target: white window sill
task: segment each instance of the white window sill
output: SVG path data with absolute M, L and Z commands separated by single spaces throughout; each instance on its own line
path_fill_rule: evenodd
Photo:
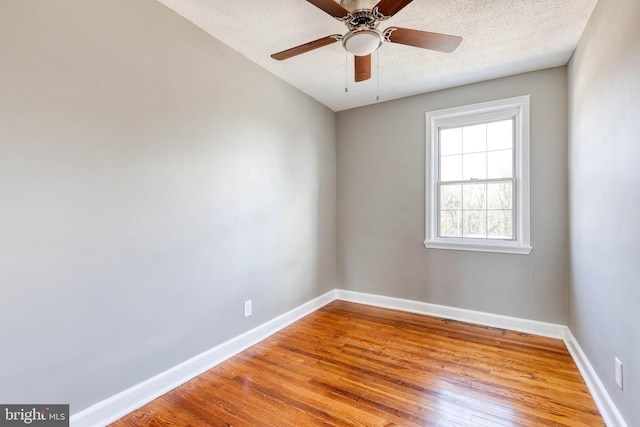
M 463 242 L 457 241 L 453 242 L 433 241 L 425 241 L 424 244 L 427 249 L 437 249 L 481 252 L 498 253 L 513 254 L 526 255 L 530 254 L 533 248 L 529 245 L 504 244 L 500 242 L 494 243 L 487 243 Z

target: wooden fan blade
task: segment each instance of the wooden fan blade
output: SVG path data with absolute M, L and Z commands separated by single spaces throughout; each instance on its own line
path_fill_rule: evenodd
M 459 45 L 462 41 L 462 37 L 410 29 L 398 28 L 390 33 L 389 37 L 389 41 L 396 43 L 437 51 L 448 53 L 453 52 Z
M 377 6 L 378 10 L 382 15 L 387 16 L 392 16 L 394 15 L 414 0 L 381 0 Z
M 355 63 L 354 67 L 355 71 L 355 82 L 359 82 L 367 80 L 371 78 L 371 54 L 365 56 L 355 56 Z
M 300 45 L 271 55 L 272 58 L 278 60 L 282 60 L 290 58 L 310 51 L 318 48 L 323 47 L 336 42 L 338 40 L 333 36 L 328 36 L 323 38 Z
M 343 7 L 338 3 L 333 0 L 306 0 L 327 13 L 332 16 L 338 18 L 342 18 L 346 16 L 349 12 Z

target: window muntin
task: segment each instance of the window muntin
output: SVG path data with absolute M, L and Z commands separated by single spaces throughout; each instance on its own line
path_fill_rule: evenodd
M 529 240 L 529 96 L 507 99 L 431 112 L 427 113 L 427 189 L 426 247 L 431 248 L 528 254 L 532 250 Z

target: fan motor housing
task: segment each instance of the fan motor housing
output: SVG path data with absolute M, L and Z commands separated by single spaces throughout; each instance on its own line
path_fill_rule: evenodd
M 365 10 L 371 10 L 375 7 L 379 0 L 341 0 L 340 4 L 347 10 L 352 13 L 356 11 Z
M 377 5 L 377 0 L 342 0 L 341 5 L 349 12 L 348 15 L 341 19 L 345 24 L 349 30 L 354 31 L 365 26 L 372 29 L 377 27 L 379 23 L 378 21 L 381 16 L 372 9 Z

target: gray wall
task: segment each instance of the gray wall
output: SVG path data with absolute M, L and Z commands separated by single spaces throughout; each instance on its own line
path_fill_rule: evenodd
M 569 326 L 630 427 L 640 425 L 640 286 L 640 127 L 640 2 L 636 0 L 599 0 L 569 67 L 570 113 L 569 175 L 570 179 L 571 270 Z M 614 383 L 614 359 L 617 355 L 624 364 L 625 387 L 623 392 Z
M 1 403 L 70 403 L 72 414 L 121 391 L 334 288 L 335 232 L 335 114 L 261 69 L 154 0 L 3 0 L 0 4 L 0 398 Z M 254 317 L 242 318 L 242 301 L 252 298 Z
M 341 288 L 493 313 L 565 324 L 567 320 L 568 253 L 567 194 L 567 97 L 566 68 L 562 67 L 470 85 L 337 113 L 337 260 L 337 286 Z M 527 94 L 531 94 L 531 239 L 534 250 L 529 256 L 425 249 L 423 243 L 425 231 L 425 112 L 440 109 Z

